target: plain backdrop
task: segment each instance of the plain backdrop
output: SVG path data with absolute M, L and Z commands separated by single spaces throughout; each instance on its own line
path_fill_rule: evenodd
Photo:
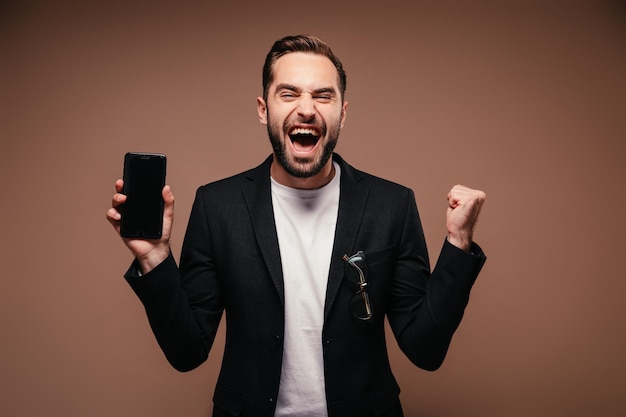
M 164 152 L 168 157 L 168 180 L 177 198 L 173 250 L 177 259 L 196 187 L 257 165 L 271 152 L 265 130 L 256 117 L 255 98 L 261 94 L 261 65 L 273 41 L 287 34 L 315 34 L 328 42 L 343 61 L 348 74 L 348 116 L 337 151 L 354 166 L 410 187 L 415 190 L 433 264 L 445 236 L 446 193 L 456 182 L 485 190 L 489 194 L 475 236 L 489 258 L 474 288 L 468 309 L 442 368 L 433 374 L 413 367 L 399 351 L 392 337 L 387 340 L 407 417 L 626 416 L 625 245 L 626 113 L 626 8 L 621 1 L 369 1 L 262 2 L 4 1 L 0 5 L 0 253 L 3 272 L 0 281 L 0 415 L 14 417 L 48 415 L 103 417 L 208 417 L 223 348 L 223 327 L 206 364 L 184 375 L 168 366 L 148 326 L 142 307 L 122 277 L 132 258 L 105 218 L 126 151 Z

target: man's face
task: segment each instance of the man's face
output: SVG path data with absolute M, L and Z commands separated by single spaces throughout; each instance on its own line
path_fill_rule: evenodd
M 347 103 L 343 103 L 338 83 L 338 73 L 331 61 L 323 55 L 299 52 L 293 52 L 283 56 L 276 61 L 273 68 L 273 81 L 269 87 L 266 101 L 259 97 L 257 101 L 259 117 L 262 124 L 266 125 L 278 166 L 273 169 L 272 175 L 281 177 L 309 178 L 317 176 L 326 168 L 328 175 L 331 165 L 331 156 L 344 123 Z

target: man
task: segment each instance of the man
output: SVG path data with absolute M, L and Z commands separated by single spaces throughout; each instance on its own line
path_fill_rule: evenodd
M 448 193 L 447 235 L 437 265 L 431 275 L 425 242 L 412 190 L 354 169 L 333 151 L 346 118 L 345 73 L 339 60 L 325 43 L 312 36 L 295 36 L 276 41 L 267 57 L 263 72 L 263 96 L 257 99 L 259 121 L 267 127 L 274 154 L 258 167 L 238 175 L 200 187 L 192 209 L 178 267 L 170 251 L 169 243 L 175 199 L 168 185 L 162 190 L 165 207 L 163 237 L 159 240 L 124 240 L 136 258 L 125 277 L 144 304 L 152 329 L 169 362 L 180 371 L 192 370 L 207 359 L 223 310 L 227 320 L 225 353 L 214 396 L 214 416 L 402 416 L 398 386 L 390 369 L 384 333 L 385 315 L 402 350 L 415 365 L 432 371 L 440 367 L 468 300 L 470 289 L 486 258 L 472 239 L 473 228 L 486 194 L 458 185 Z M 122 181 L 118 179 L 108 219 L 119 232 Z

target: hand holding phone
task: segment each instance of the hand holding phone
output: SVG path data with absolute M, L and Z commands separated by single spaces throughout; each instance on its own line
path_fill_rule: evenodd
M 168 185 L 160 189 L 161 200 L 157 205 L 163 202 L 164 206 L 162 218 L 161 237 L 157 239 L 123 237 L 124 243 L 133 254 L 141 266 L 141 270 L 144 274 L 149 272 L 169 256 L 170 252 L 170 246 L 169 241 L 174 219 L 174 195 Z M 124 193 L 128 188 L 122 179 L 118 179 L 115 183 L 115 193 L 112 200 L 111 205 L 106 214 L 107 219 L 120 236 L 122 214 L 128 198 Z M 129 167 L 129 173 L 134 169 Z M 158 177 L 162 177 L 159 173 Z

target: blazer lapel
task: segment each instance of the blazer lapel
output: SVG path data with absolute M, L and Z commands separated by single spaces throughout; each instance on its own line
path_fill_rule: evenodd
M 250 181 L 243 189 L 244 198 L 248 207 L 249 212 L 259 247 L 265 263 L 283 305 L 284 305 L 284 289 L 282 269 L 278 241 L 272 205 L 270 176 L 269 169 L 272 159 L 271 155 L 263 164 L 249 172 L 248 177 Z
M 341 171 L 339 208 L 327 287 L 324 311 L 324 319 L 326 320 L 342 281 L 344 273 L 344 267 L 343 254 L 353 255 L 355 241 L 362 219 L 369 191 L 367 187 L 360 184 L 361 177 L 358 171 L 347 164 L 339 155 L 335 154 L 333 158 L 340 165 Z M 284 289 L 282 268 L 278 241 L 272 205 L 269 169 L 272 159 L 271 155 L 263 164 L 248 173 L 249 182 L 242 190 L 249 212 L 258 244 L 265 263 L 281 301 L 284 306 Z
M 333 159 L 339 163 L 341 169 L 340 190 L 340 198 L 338 216 L 326 294 L 326 298 L 324 310 L 324 320 L 326 320 L 336 296 L 343 278 L 345 262 L 343 258 L 343 254 L 352 255 L 354 248 L 356 237 L 361 224 L 366 203 L 368 197 L 369 189 L 360 183 L 361 177 L 358 172 L 346 163 L 340 156 L 335 154 Z

